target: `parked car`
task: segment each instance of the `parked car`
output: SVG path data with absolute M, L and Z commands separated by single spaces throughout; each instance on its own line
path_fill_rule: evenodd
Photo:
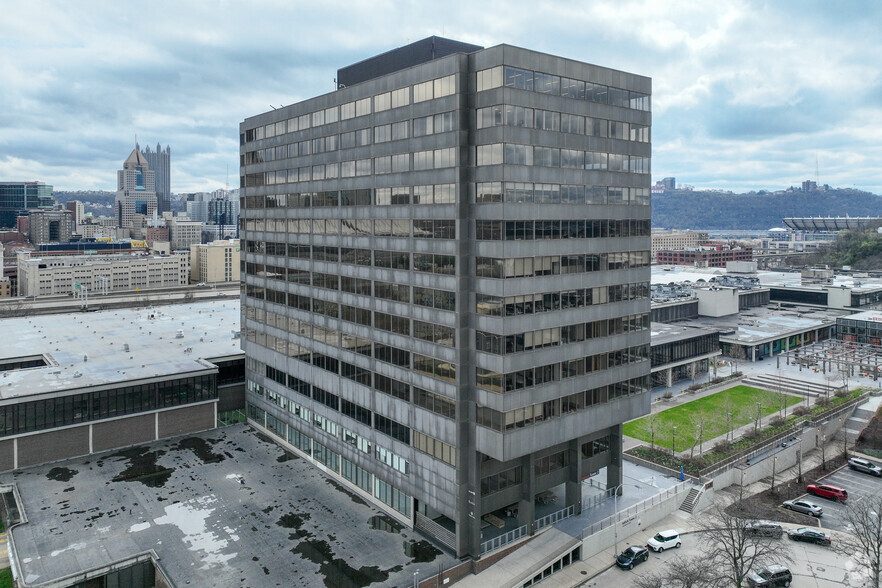
M 845 502 L 848 497 L 847 491 L 839 487 L 826 484 L 809 484 L 806 489 L 806 492 L 813 495 L 841 502 Z
M 830 537 L 822 531 L 816 529 L 802 527 L 804 528 L 792 529 L 788 531 L 788 535 L 792 540 L 809 542 L 828 546 L 832 543 Z
M 792 574 L 788 568 L 779 564 L 771 564 L 761 569 L 750 572 L 747 577 L 748 584 L 753 587 L 788 587 L 792 581 Z
M 882 476 L 882 468 L 875 464 L 865 459 L 854 457 L 848 460 L 848 464 L 850 469 L 877 476 L 878 477 Z
M 823 513 L 822 507 L 820 506 L 805 500 L 789 500 L 783 502 L 782 506 L 787 509 L 817 517 L 821 517 Z
M 648 541 L 647 546 L 656 552 L 661 553 L 666 549 L 675 548 L 679 548 L 681 545 L 679 534 L 676 530 L 667 530 L 658 533 Z
M 647 561 L 649 553 L 647 548 L 642 546 L 630 546 L 617 556 L 616 565 L 621 568 L 630 570 L 636 565 L 645 561 Z
M 784 531 L 781 525 L 773 521 L 759 520 L 751 521 L 745 524 L 743 530 L 746 535 L 766 536 L 780 538 Z

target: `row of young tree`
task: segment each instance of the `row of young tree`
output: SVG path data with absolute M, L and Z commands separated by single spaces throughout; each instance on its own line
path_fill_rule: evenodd
M 661 569 L 635 578 L 634 585 L 638 588 L 740 588 L 747 585 L 747 577 L 750 572 L 774 563 L 785 564 L 793 561 L 791 548 L 786 539 L 757 535 L 749 531 L 750 519 L 718 507 L 701 518 L 701 528 L 693 535 L 704 547 L 701 555 L 676 557 L 665 564 Z M 861 581 L 876 588 L 880 587 L 882 552 L 882 495 L 849 504 L 842 517 L 851 532 L 835 536 L 832 548 L 852 563 L 846 566 L 861 576 Z

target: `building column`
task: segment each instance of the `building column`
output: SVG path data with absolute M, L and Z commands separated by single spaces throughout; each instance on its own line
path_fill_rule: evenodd
M 568 479 L 565 485 L 566 491 L 565 506 L 574 506 L 574 514 L 581 514 L 582 504 L 582 489 L 581 453 L 579 439 L 569 440 L 567 452 L 569 463 L 568 469 L 569 473 Z
M 528 533 L 532 535 L 535 531 L 534 527 L 535 519 L 535 473 L 532 453 L 521 457 L 521 462 L 523 470 L 523 483 L 521 486 L 521 492 L 518 504 L 518 526 L 528 526 Z
M 673 368 L 667 368 L 666 371 L 666 375 L 667 387 L 671 387 L 673 383 Z
M 623 477 L 622 468 L 622 425 L 618 424 L 608 429 L 610 438 L 609 445 L 610 460 L 607 466 L 607 479 L 606 481 L 607 489 L 618 487 L 617 494 L 621 496 L 622 492 L 621 486 Z
M 751 351 L 750 354 L 751 362 L 755 362 L 756 360 L 756 347 L 755 345 L 750 347 Z

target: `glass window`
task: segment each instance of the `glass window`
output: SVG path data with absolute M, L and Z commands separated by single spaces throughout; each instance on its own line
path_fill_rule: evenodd
M 339 115 L 338 107 L 335 106 L 325 109 L 325 124 L 333 123 L 338 121 Z
M 408 138 L 409 121 L 400 121 L 391 125 L 392 131 L 392 140 L 399 140 Z
M 410 87 L 405 87 L 391 92 L 391 104 L 392 108 L 395 108 L 408 105 L 410 102 Z
M 561 96 L 578 99 L 585 99 L 585 82 L 566 78 L 561 78 Z
M 391 108 L 391 92 L 387 92 L 385 93 L 376 95 L 374 98 L 374 111 L 379 112 L 387 110 Z
M 406 172 L 410 170 L 410 154 L 406 153 L 404 154 L 392 155 L 392 173 Z
M 534 72 L 513 67 L 505 66 L 503 74 L 503 85 L 519 89 L 533 91 L 533 73 Z
M 434 85 L 433 81 L 430 81 L 413 85 L 413 102 L 416 103 L 432 99 L 433 97 L 433 91 Z
M 493 68 L 488 69 L 477 72 L 477 91 L 482 91 L 502 86 L 503 72 L 502 66 L 498 66 Z
M 604 104 L 608 103 L 608 92 L 609 90 L 607 86 L 598 84 L 586 83 L 586 100 L 593 102 Z
M 363 116 L 371 113 L 371 98 L 367 97 L 356 101 L 355 106 L 355 110 L 356 116 Z
M 534 91 L 541 93 L 556 95 L 560 94 L 561 79 L 557 76 L 538 72 L 534 74 Z
M 429 116 L 417 118 L 413 120 L 413 131 L 414 137 L 418 137 L 433 134 L 434 132 L 434 117 L 430 115 Z
M 344 104 L 340 106 L 340 119 L 345 120 L 350 119 L 355 117 L 355 102 L 350 102 Z
M 533 146 L 510 144 L 504 144 L 504 163 L 511 165 L 533 165 Z

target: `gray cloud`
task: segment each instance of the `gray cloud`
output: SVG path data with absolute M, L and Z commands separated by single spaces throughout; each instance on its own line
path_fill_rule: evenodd
M 115 189 L 116 172 L 134 144 L 172 146 L 172 189 L 181 192 L 213 189 L 238 182 L 238 123 L 248 116 L 330 91 L 337 68 L 433 34 L 489 46 L 504 42 L 653 77 L 653 178 L 670 175 L 699 187 L 730 189 L 780 188 L 813 176 L 817 159 L 822 182 L 882 192 L 882 173 L 876 164 L 882 154 L 882 78 L 875 56 L 882 53 L 878 33 L 882 4 L 867 2 L 832 3 L 821 0 L 795 0 L 771 3 L 754 0 L 698 4 L 684 0 L 575 3 L 563 0 L 550 0 L 537 9 L 535 2 L 492 0 L 481 5 L 459 0 L 435 5 L 408 0 L 295 2 L 277 0 L 193 2 L 154 0 L 147 9 L 110 0 L 85 0 L 76 3 L 26 2 L 4 15 L 4 37 L 0 42 L 0 180 L 42 180 L 61 189 Z

